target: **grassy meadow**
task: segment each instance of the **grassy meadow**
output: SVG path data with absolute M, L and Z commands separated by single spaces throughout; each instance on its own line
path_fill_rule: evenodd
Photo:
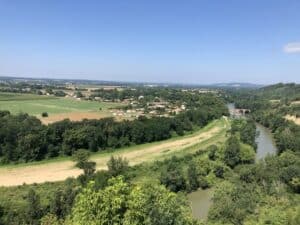
M 78 120 L 85 118 L 95 119 L 103 117 L 112 116 L 109 112 L 109 108 L 120 106 L 120 103 L 101 102 L 91 101 L 79 100 L 68 98 L 62 98 L 51 96 L 43 96 L 30 94 L 8 93 L 0 93 L 0 110 L 7 110 L 14 114 L 23 113 L 27 113 L 31 115 L 41 117 L 42 112 L 47 112 L 49 116 L 48 118 L 44 118 L 45 122 L 46 123 L 58 121 L 62 119 L 68 118 Z

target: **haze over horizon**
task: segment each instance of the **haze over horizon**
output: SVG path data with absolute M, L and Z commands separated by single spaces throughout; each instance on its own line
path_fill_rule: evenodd
M 60 78 L 121 81 L 189 83 L 203 84 L 237 82 L 246 82 L 260 84 L 268 84 L 282 82 L 293 82 L 300 83 L 300 31 L 299 27 L 300 15 L 300 1 L 293 0 L 285 1 L 224 1 L 140 1 L 136 0 L 108 2 L 100 1 L 42 1 L 11 1 L 5 0 L 0 2 L 0 76 L 9 76 L 47 78 Z

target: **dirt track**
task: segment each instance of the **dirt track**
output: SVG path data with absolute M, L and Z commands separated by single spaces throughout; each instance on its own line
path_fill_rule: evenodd
M 0 186 L 10 186 L 21 185 L 25 183 L 29 184 L 34 183 L 40 183 L 48 181 L 58 181 L 66 179 L 68 177 L 75 177 L 81 174 L 81 170 L 74 167 L 74 163 L 69 160 L 58 162 L 51 162 L 43 164 L 17 167 L 13 168 L 7 167 L 0 168 Z M 119 156 L 126 157 L 129 161 L 131 165 L 137 164 L 149 160 L 160 157 L 167 154 L 184 149 L 188 147 L 207 140 L 225 128 L 220 126 L 213 126 L 213 127 L 204 132 L 200 132 L 195 135 L 187 136 L 179 139 L 162 141 L 154 145 L 146 146 L 141 145 L 133 150 L 113 153 L 114 156 Z M 111 155 L 96 155 L 91 158 L 97 163 L 97 170 L 102 169 L 106 169 L 106 164 Z

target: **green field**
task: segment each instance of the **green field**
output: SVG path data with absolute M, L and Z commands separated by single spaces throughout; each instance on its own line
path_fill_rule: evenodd
M 102 108 L 102 110 L 119 106 L 121 105 L 118 103 L 112 103 L 100 102 L 86 101 L 82 100 L 80 101 L 72 99 L 64 98 L 60 98 L 49 96 L 42 96 L 30 94 L 1 93 L 0 94 L 0 110 L 9 110 L 12 114 L 23 113 L 27 113 L 33 115 L 39 115 L 43 112 L 48 112 L 49 114 L 53 114 L 73 112 L 99 112 L 99 108 Z

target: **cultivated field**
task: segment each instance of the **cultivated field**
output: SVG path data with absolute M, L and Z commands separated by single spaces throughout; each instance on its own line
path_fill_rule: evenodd
M 9 110 L 12 114 L 23 113 L 27 113 L 36 116 L 41 119 L 42 122 L 47 124 L 48 123 L 55 122 L 63 119 L 68 118 L 75 121 L 81 120 L 85 118 L 90 119 L 99 119 L 105 117 L 112 116 L 108 108 L 113 108 L 121 105 L 120 103 L 116 103 L 102 102 L 78 100 L 67 98 L 61 98 L 49 96 L 43 96 L 27 94 L 0 93 L 0 110 Z M 47 112 L 49 116 L 44 118 L 40 117 L 43 112 Z
M 124 157 L 128 159 L 131 165 L 153 160 L 160 160 L 175 154 L 184 154 L 187 152 L 192 152 L 203 149 L 212 144 L 216 144 L 225 140 L 226 136 L 226 132 L 229 128 L 229 122 L 226 118 L 214 121 L 204 128 L 192 134 L 181 137 L 178 137 L 163 141 L 124 148 L 112 153 L 100 153 L 93 155 L 91 159 L 97 163 L 97 170 L 106 169 L 106 163 L 112 155 Z M 74 163 L 68 158 L 63 158 L 57 160 L 32 163 L 30 164 L 24 164 L 13 166 L 4 166 L 0 167 L 0 186 L 11 186 L 20 185 L 24 183 L 30 184 L 33 183 L 41 183 L 47 181 L 57 181 L 66 179 L 68 177 L 77 177 L 82 171 L 74 167 Z

